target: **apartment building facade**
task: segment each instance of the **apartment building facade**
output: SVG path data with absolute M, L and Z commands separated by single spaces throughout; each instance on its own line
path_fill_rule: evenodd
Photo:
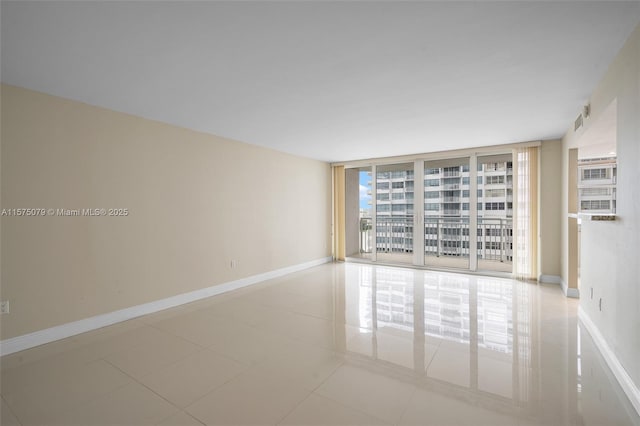
M 426 256 L 470 257 L 469 235 L 471 191 L 469 165 L 438 167 L 424 167 L 424 220 L 425 252 Z M 477 252 L 478 258 L 511 262 L 513 245 L 513 170 L 511 161 L 479 163 L 477 173 Z M 376 227 L 375 240 L 376 250 L 383 253 L 412 252 L 414 231 L 414 219 L 415 208 L 414 198 L 415 176 L 413 170 L 397 170 L 393 171 L 377 171 L 376 176 Z
M 598 214 L 612 214 L 616 213 L 616 193 L 617 171 L 617 163 L 615 157 L 604 158 L 582 159 L 578 161 L 578 201 L 579 211 L 583 213 Z

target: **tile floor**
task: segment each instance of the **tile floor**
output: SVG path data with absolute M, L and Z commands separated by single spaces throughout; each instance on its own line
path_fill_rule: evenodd
M 201 301 L 3 357 L 1 361 L 1 425 L 307 425 L 639 425 L 639 419 L 594 346 L 593 341 L 576 320 L 577 301 L 564 298 L 557 286 L 536 285 L 504 279 L 357 264 L 327 264 L 231 293 Z

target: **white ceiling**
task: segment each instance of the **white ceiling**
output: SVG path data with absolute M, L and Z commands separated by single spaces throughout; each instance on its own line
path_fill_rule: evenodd
M 560 137 L 571 124 L 619 49 L 640 19 L 640 2 L 318 2 L 1 2 L 1 77 L 4 82 L 295 154 L 330 161 L 419 153 Z

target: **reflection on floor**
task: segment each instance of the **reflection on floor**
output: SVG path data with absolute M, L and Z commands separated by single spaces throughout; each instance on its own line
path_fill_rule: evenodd
M 503 425 L 640 425 L 640 420 L 596 350 L 592 340 L 576 320 L 577 300 L 563 298 L 560 288 L 501 279 L 351 263 L 323 265 L 239 291 L 151 315 L 1 358 L 2 425 L 18 424 L 111 425 L 292 424 Z

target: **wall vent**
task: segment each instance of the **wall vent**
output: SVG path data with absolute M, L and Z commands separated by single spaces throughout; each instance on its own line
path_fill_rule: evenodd
M 574 123 L 574 131 L 577 131 L 583 124 L 583 117 L 581 113 L 576 119 Z

